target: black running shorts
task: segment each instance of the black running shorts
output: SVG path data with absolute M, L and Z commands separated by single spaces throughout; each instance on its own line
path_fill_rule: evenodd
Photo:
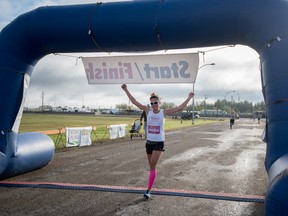
M 162 142 L 156 142 L 147 140 L 146 145 L 146 153 L 148 154 L 152 154 L 153 151 L 165 151 L 164 148 L 164 144 L 163 140 Z

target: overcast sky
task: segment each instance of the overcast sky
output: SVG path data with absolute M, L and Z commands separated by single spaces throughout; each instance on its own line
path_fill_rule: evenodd
M 64 54 L 58 55 L 49 55 L 40 60 L 33 71 L 26 99 L 25 106 L 36 107 L 41 105 L 41 95 L 44 91 L 44 103 L 55 106 L 68 106 L 75 107 L 88 106 L 92 108 L 115 108 L 116 104 L 124 103 L 128 103 L 128 99 L 122 90 L 120 85 L 88 85 L 83 65 L 81 60 L 76 58 L 80 56 L 99 56 L 99 53 L 95 54 L 91 53 L 87 54 L 80 53 Z M 238 45 L 234 47 L 221 47 L 192 49 L 193 52 L 205 51 L 205 55 L 199 53 L 200 61 L 199 67 L 205 64 L 215 63 L 215 66 L 207 66 L 203 67 L 199 70 L 195 85 L 195 98 L 198 102 L 203 101 L 206 95 L 208 104 L 218 99 L 223 100 L 228 91 L 236 91 L 227 95 L 226 99 L 233 99 L 242 101 L 247 100 L 254 103 L 263 101 L 261 89 L 261 83 L 259 67 L 259 56 L 255 51 L 247 47 Z M 192 84 L 145 84 L 141 85 L 127 85 L 133 95 L 142 103 L 148 103 L 149 95 L 153 92 L 157 92 L 164 102 L 172 102 L 179 105 L 187 96 L 192 89 Z M 23 0 L 0 0 L 0 30 L 4 27 L 18 16 L 26 12 L 41 6 L 91 3 L 95 3 L 95 0 Z M 169 49 L 166 53 L 173 53 Z M 69 73 L 69 80 L 65 75 Z M 102 53 L 101 55 L 108 56 L 108 54 Z

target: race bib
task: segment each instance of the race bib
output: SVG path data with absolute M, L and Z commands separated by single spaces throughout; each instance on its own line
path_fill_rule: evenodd
M 148 125 L 148 132 L 152 134 L 160 134 L 160 126 L 158 126 Z

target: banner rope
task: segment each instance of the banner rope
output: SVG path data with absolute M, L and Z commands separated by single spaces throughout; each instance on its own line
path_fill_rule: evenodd
M 77 190 L 100 191 L 106 192 L 129 193 L 138 193 L 143 194 L 146 190 L 146 188 L 137 187 L 121 186 L 102 185 L 86 184 L 57 183 L 53 182 L 27 182 L 5 181 L 0 181 L 0 187 L 20 187 L 37 188 L 56 189 Z M 156 195 L 173 196 L 188 197 L 208 199 L 213 199 L 229 201 L 244 202 L 249 202 L 264 203 L 266 197 L 259 195 L 242 195 L 230 193 L 205 192 L 197 191 L 186 190 L 170 189 L 162 189 L 156 188 L 151 191 L 151 194 Z

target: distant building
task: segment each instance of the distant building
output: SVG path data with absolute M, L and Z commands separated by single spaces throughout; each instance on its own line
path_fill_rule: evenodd
M 228 113 L 224 111 L 217 109 L 219 110 L 214 110 L 208 109 L 206 110 L 201 110 L 199 114 L 201 115 L 199 116 L 213 116 L 211 117 L 216 116 L 214 117 L 225 115 Z
M 266 118 L 266 114 L 265 111 L 254 111 L 253 114 L 253 118 L 260 118 L 258 117 L 262 118 Z
M 40 105 L 39 110 L 46 112 L 48 112 L 52 111 L 52 106 L 50 105 L 44 105 L 43 107 L 41 106 Z

